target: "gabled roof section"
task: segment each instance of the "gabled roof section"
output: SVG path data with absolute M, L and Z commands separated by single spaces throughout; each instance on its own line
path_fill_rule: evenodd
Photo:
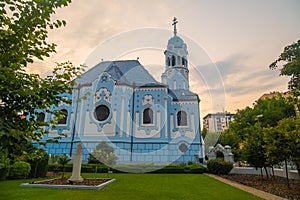
M 136 60 L 122 60 L 120 61 L 108 61 L 102 62 L 90 69 L 75 80 L 77 84 L 90 84 L 100 77 L 99 76 L 102 72 L 106 72 L 109 73 L 116 82 L 116 84 L 124 84 L 140 86 L 146 84 L 159 84 L 142 65 Z
M 173 99 L 173 101 L 199 101 L 199 98 L 197 94 L 193 93 L 192 92 L 188 90 L 181 89 L 171 90 L 170 88 L 169 93 L 170 95 Z

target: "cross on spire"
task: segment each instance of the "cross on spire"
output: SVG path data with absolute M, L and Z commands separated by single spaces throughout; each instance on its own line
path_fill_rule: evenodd
M 173 18 L 173 23 L 172 24 L 174 27 L 174 34 L 176 37 L 177 32 L 176 25 L 178 22 L 176 17 Z

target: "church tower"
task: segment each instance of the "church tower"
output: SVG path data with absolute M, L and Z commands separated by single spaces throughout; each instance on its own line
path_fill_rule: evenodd
M 176 24 L 178 23 L 177 19 L 174 17 L 173 21 L 174 31 L 174 36 L 168 40 L 167 50 L 164 52 L 165 56 L 165 63 L 166 67 L 164 72 L 161 77 L 162 79 L 162 83 L 168 85 L 170 90 L 176 90 L 180 89 L 189 90 L 189 77 L 188 62 L 187 57 L 188 53 L 186 44 L 184 42 L 177 34 Z

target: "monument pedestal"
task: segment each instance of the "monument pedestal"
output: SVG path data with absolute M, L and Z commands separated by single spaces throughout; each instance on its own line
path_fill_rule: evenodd
M 76 152 L 74 156 L 73 168 L 72 172 L 72 176 L 68 180 L 70 183 L 75 182 L 82 182 L 83 180 L 83 179 L 80 175 L 81 171 L 82 157 L 82 144 L 81 142 L 77 145 L 77 149 Z

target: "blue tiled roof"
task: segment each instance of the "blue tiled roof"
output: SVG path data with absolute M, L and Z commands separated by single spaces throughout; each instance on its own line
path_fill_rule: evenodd
M 178 89 L 176 90 L 169 90 L 169 93 L 170 95 L 173 99 L 173 101 L 192 101 L 199 100 L 198 95 L 194 93 L 190 92 L 192 91 L 182 89 Z
M 181 38 L 177 36 L 173 36 L 173 37 L 169 39 L 168 44 L 173 44 L 175 48 L 176 47 L 182 47 L 184 43 L 182 39 Z
M 86 72 L 77 79 L 76 78 L 76 83 L 79 84 L 89 84 L 91 83 L 95 80 L 99 78 L 99 74 L 100 74 L 105 71 L 105 72 L 109 73 L 112 77 L 117 83 L 118 84 L 126 84 L 133 85 L 134 82 L 137 86 L 141 86 L 145 84 L 159 84 L 140 63 L 136 60 L 124 60 L 122 61 L 108 61 L 102 62 L 98 64 Z

